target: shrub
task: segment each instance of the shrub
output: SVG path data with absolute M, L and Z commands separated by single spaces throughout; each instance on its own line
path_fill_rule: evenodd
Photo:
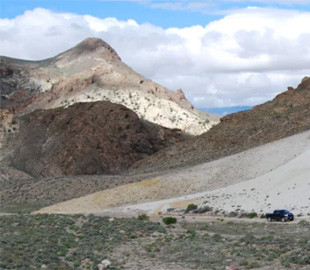
M 248 219 L 249 218 L 252 218 L 257 217 L 257 213 L 255 212 L 251 212 L 247 214 Z
M 310 263 L 310 257 L 304 252 L 299 252 L 295 251 L 291 253 L 288 259 L 290 263 L 301 265 L 309 265 Z
M 253 234 L 249 233 L 247 233 L 244 237 L 240 239 L 240 242 L 243 243 L 249 244 L 253 244 L 255 243 L 257 239 L 256 238 Z
M 195 238 L 196 234 L 196 231 L 193 229 L 189 229 L 188 228 L 187 233 L 190 234 L 190 238 Z
M 191 211 L 197 210 L 198 208 L 198 206 L 194 204 L 189 204 L 186 209 L 185 212 L 185 213 L 189 213 Z
M 304 220 L 301 220 L 297 223 L 300 225 L 309 225 L 310 223 L 308 221 Z
M 219 242 L 223 239 L 222 238 L 221 234 L 217 233 L 215 233 L 212 237 L 212 238 L 215 242 Z
M 232 211 L 228 213 L 227 216 L 228 217 L 237 217 L 238 215 L 238 213 L 234 211 Z
M 261 218 L 266 218 L 266 215 L 265 214 L 261 214 L 260 217 Z
M 162 219 L 163 223 L 167 224 L 165 225 L 175 224 L 177 222 L 176 218 L 172 217 L 166 217 Z
M 138 220 L 144 221 L 148 221 L 149 219 L 149 217 L 145 214 L 141 214 L 138 216 Z
M 208 212 L 211 212 L 213 210 L 212 207 L 208 206 L 204 206 L 199 208 L 194 212 L 196 212 L 200 214 Z

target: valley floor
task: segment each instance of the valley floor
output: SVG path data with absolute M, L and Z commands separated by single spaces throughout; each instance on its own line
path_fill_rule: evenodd
M 281 270 L 290 269 L 309 270 L 310 262 L 310 162 L 310 131 L 214 161 L 191 167 L 151 174 L 139 174 L 108 176 L 82 176 L 47 179 L 35 179 L 13 170 L 9 177 L 3 176 L 7 171 L 5 166 L 0 168 L 1 199 L 0 234 L 0 269 L 98 269 L 98 265 L 105 259 L 111 262 L 111 269 L 160 269 L 183 270 L 188 269 L 225 270 L 234 265 L 240 269 Z M 261 215 L 276 208 L 286 208 L 294 213 L 297 219 L 293 222 L 281 223 L 275 222 L 269 223 L 262 218 L 249 219 L 227 218 L 222 215 L 233 212 L 254 211 Z M 184 209 L 191 203 L 214 209 L 211 213 L 200 215 L 184 215 Z M 176 216 L 177 224 L 167 226 L 162 223 L 162 216 Z M 134 218 L 145 212 L 151 218 L 151 222 Z M 21 214 L 5 215 L 5 212 L 28 213 L 35 210 L 37 215 Z M 216 211 L 220 216 L 212 216 Z
M 108 260 L 111 264 L 109 269 L 166 269 L 177 270 L 194 269 L 215 270 L 230 269 L 234 266 L 241 270 L 249 269 L 272 270 L 298 269 L 303 270 L 309 269 L 310 261 L 310 222 L 302 221 L 295 223 L 268 223 L 231 221 L 231 219 L 219 219 L 206 222 L 191 222 L 178 218 L 176 224 L 167 226 L 161 223 L 131 218 L 124 218 L 118 219 L 106 217 L 75 215 L 12 215 L 0 217 L 1 244 L 0 263 L 0 269 L 97 269 L 102 260 Z

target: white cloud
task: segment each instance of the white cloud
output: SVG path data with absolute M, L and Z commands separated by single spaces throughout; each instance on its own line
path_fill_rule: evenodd
M 310 13 L 298 11 L 256 8 L 247 8 L 226 16 L 205 26 L 195 26 L 184 28 L 173 28 L 165 29 L 149 24 L 140 25 L 133 20 L 121 21 L 114 18 L 108 18 L 102 19 L 87 15 L 83 16 L 69 13 L 57 13 L 44 9 L 39 8 L 12 19 L 0 19 L 0 54 L 18 58 L 35 59 L 41 59 L 53 56 L 73 46 L 85 38 L 95 36 L 101 38 L 110 44 L 118 52 L 122 59 L 136 71 L 173 90 L 180 88 L 184 90 L 187 97 L 198 107 L 211 107 L 245 105 L 254 105 L 272 98 L 278 93 L 285 90 L 288 85 L 294 86 L 305 76 L 310 75 Z

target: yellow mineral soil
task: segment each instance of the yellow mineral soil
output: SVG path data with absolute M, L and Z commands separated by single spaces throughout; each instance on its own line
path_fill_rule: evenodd
M 141 203 L 164 199 L 178 195 L 184 194 L 187 190 L 191 191 L 189 188 L 195 181 L 191 179 L 186 180 L 182 182 L 182 185 L 178 185 L 173 181 L 167 181 L 163 178 L 152 178 L 137 182 L 128 184 L 114 188 L 101 191 L 82 197 L 63 202 L 47 207 L 46 207 L 34 212 L 34 214 L 52 213 L 67 214 L 100 212 L 104 209 Z

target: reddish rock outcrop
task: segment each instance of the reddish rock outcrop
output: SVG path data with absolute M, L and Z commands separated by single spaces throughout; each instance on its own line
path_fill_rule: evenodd
M 96 102 L 92 103 L 77 103 L 67 108 L 61 108 L 46 110 L 38 110 L 19 118 L 20 130 L 15 141 L 10 143 L 15 149 L 12 162 L 15 167 L 36 177 L 45 176 L 77 175 L 86 174 L 109 174 L 118 173 L 128 168 L 137 161 L 160 150 L 167 146 L 184 139 L 183 135 L 177 130 L 172 130 L 142 121 L 134 112 L 121 105 L 114 104 L 109 102 Z

